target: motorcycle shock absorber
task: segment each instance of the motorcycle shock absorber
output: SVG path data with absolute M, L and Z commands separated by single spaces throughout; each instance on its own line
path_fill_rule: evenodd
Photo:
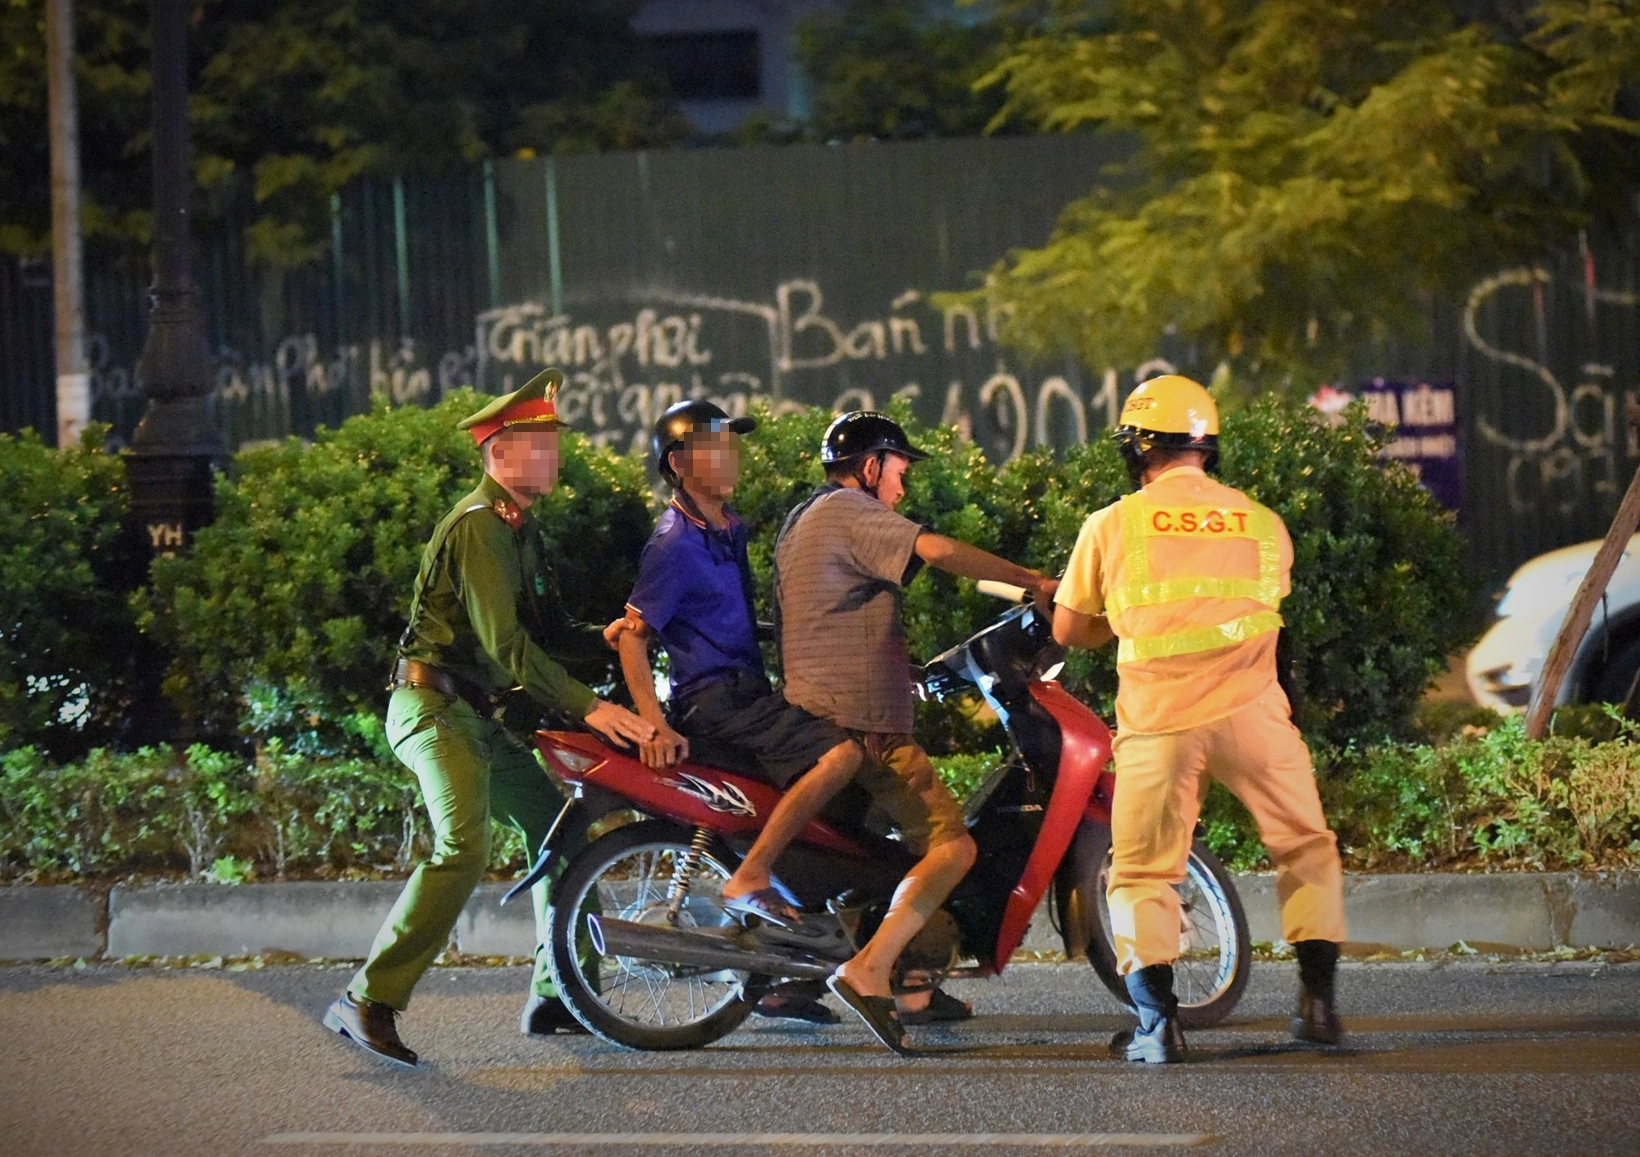
M 687 899 L 694 875 L 712 837 L 712 833 L 706 827 L 698 827 L 689 848 L 682 858 L 676 862 L 667 897 L 666 921 L 670 925 L 676 925 L 683 906 Z

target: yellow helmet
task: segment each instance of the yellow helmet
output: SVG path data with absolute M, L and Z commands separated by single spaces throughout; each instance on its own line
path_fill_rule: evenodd
M 1217 467 L 1219 423 L 1216 405 L 1206 389 L 1194 380 L 1178 375 L 1169 374 L 1151 379 L 1141 384 L 1128 398 L 1121 412 L 1114 438 L 1136 486 L 1142 478 L 1145 454 L 1154 449 L 1202 451 L 1206 456 L 1205 467 L 1210 473 Z

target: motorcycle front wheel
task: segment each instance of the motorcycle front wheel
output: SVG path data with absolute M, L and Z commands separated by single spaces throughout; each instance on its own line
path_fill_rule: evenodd
M 1206 1028 L 1222 1022 L 1236 1006 L 1248 981 L 1251 958 L 1251 940 L 1243 907 L 1226 868 L 1199 838 L 1190 847 L 1185 881 L 1177 886 L 1181 903 L 1180 955 L 1175 964 L 1175 992 L 1179 1000 L 1179 1022 L 1183 1028 Z M 1095 915 L 1087 950 L 1088 959 L 1104 984 L 1123 1003 L 1130 1004 L 1124 980 L 1118 972 L 1107 899 L 1111 858 L 1108 828 L 1100 828 L 1093 836 L 1092 860 L 1100 865 L 1092 899 Z
M 691 854 L 691 834 L 687 829 L 655 820 L 626 825 L 595 840 L 574 857 L 554 887 L 549 930 L 550 966 L 563 1002 L 584 1026 L 604 1040 L 635 1050 L 668 1050 L 701 1047 L 731 1032 L 747 1018 L 753 1005 L 744 998 L 747 974 L 596 953 L 586 922 L 592 914 L 668 927 L 676 868 Z M 721 887 L 731 874 L 726 851 L 708 845 L 690 876 L 687 897 L 677 909 L 676 927 L 715 927 L 731 922 L 721 906 Z

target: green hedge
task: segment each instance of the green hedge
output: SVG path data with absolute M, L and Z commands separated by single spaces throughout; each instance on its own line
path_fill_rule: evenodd
M 138 555 L 121 530 L 128 503 L 122 460 L 101 448 L 108 428 L 94 425 L 77 445 L 60 452 L 44 445 L 33 431 L 0 439 L 0 609 L 0 751 L 30 743 L 65 759 L 81 755 L 93 746 L 117 741 L 125 730 L 139 647 L 134 620 L 125 595 L 140 575 Z
M 0 755 L 0 878 L 69 879 L 139 872 L 182 874 L 231 882 L 254 878 L 404 873 L 427 849 L 425 820 L 413 778 L 393 762 L 306 756 L 270 742 L 256 761 L 196 746 L 185 751 L 146 748 L 125 756 L 97 750 L 79 762 L 59 765 L 27 747 Z M 1393 743 L 1323 754 L 1322 798 L 1352 870 L 1610 869 L 1640 866 L 1640 730 L 1617 722 L 1618 742 L 1576 735 L 1529 741 L 1518 718 L 1489 729 L 1472 729 L 1444 744 Z M 1202 815 L 1207 841 L 1232 868 L 1268 868 L 1263 847 L 1241 805 L 1215 786 Z M 960 796 L 975 790 L 1002 758 L 999 751 L 937 758 L 940 774 Z M 521 843 L 509 832 L 496 841 L 492 869 L 514 873 L 524 864 Z
M 57 765 L 31 747 L 0 754 L 0 873 L 49 879 L 141 873 L 177 873 L 226 879 L 363 872 L 402 872 L 427 851 L 426 824 L 415 780 L 400 765 L 365 759 L 314 758 L 287 751 L 275 741 L 254 761 L 199 745 L 185 749 L 143 748 L 129 754 L 95 750 L 83 761 Z M 499 861 L 509 863 L 515 848 Z
M 1308 737 L 1335 746 L 1410 736 L 1417 703 L 1453 653 L 1478 634 L 1473 583 L 1453 517 L 1402 468 L 1385 468 L 1376 454 L 1384 437 L 1368 430 L 1363 407 L 1353 407 L 1336 427 L 1308 407 L 1270 397 L 1223 415 L 1221 479 L 1274 509 L 1286 522 L 1295 550 L 1291 594 L 1282 607 L 1300 697 L 1295 718 Z M 1041 512 L 1024 561 L 1060 574 L 1084 517 L 1131 489 L 1118 453 L 1107 438 L 1071 450 L 1060 464 L 1041 454 L 1010 466 L 1018 502 Z M 1074 690 L 1109 713 L 1116 687 L 1114 656 L 1109 650 L 1095 657 L 1077 656 L 1067 671 Z
M 278 739 L 300 753 L 387 756 L 381 742 L 382 688 L 405 620 L 421 551 L 436 522 L 480 477 L 471 436 L 455 429 L 456 421 L 481 403 L 465 390 L 428 409 L 383 407 L 319 434 L 313 445 L 291 440 L 246 447 L 216 486 L 216 521 L 199 532 L 189 554 L 155 563 L 152 591 L 139 597 L 143 623 L 173 655 L 164 687 L 198 734 Z M 651 527 L 650 494 L 640 461 L 614 456 L 572 433 L 563 437 L 560 485 L 540 505 L 563 594 L 573 614 L 602 624 L 617 616 L 635 575 L 636 557 Z M 595 685 L 611 680 L 608 664 L 575 672 Z
M 433 524 L 477 476 L 476 455 L 454 422 L 478 402 L 462 392 L 429 409 L 381 407 L 315 439 L 247 446 L 216 486 L 217 517 L 184 556 L 155 563 L 152 588 L 137 595 L 140 626 L 172 655 L 164 688 L 195 736 L 278 739 L 294 752 L 380 757 L 381 684 L 404 618 L 420 551 Z M 1302 406 L 1268 400 L 1225 416 L 1224 477 L 1274 507 L 1289 522 L 1297 558 L 1287 614 L 1304 700 L 1299 718 L 1307 734 L 1335 745 L 1406 736 L 1417 700 L 1448 654 L 1467 641 L 1471 595 L 1453 522 L 1403 470 L 1383 468 L 1359 409 L 1336 429 Z M 0 482 L 24 498 L 0 520 L 4 593 L 23 610 L 0 640 L 0 748 L 32 744 L 62 757 L 117 739 L 135 648 L 129 609 L 115 579 L 124 472 L 91 441 L 61 456 L 28 437 L 0 440 Z M 1082 519 L 1129 488 L 1108 438 L 1076 448 L 1059 460 L 1039 451 L 996 470 L 951 428 L 927 428 L 900 412 L 914 439 L 934 454 L 912 472 L 904 511 L 939 531 L 1051 571 L 1061 569 Z M 595 622 L 618 615 L 658 505 L 645 462 L 601 450 L 566 435 L 561 483 L 543 507 L 571 612 Z M 751 558 L 767 615 L 774 538 L 786 512 L 821 480 L 817 451 L 830 414 L 807 409 L 775 416 L 762 408 L 760 429 L 747 440 L 736 503 L 752 529 Z M 997 608 L 965 582 L 931 571 L 907 590 L 906 620 L 913 657 L 929 656 L 976 630 Z M 994 747 L 1001 737 L 959 705 L 925 706 L 919 723 L 932 751 L 955 752 Z M 1108 714 L 1116 680 L 1109 652 L 1076 658 L 1067 672 L 1072 688 Z M 613 679 L 612 664 L 576 672 L 594 683 Z

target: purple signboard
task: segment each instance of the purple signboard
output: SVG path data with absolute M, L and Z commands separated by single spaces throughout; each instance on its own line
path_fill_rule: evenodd
M 1408 382 L 1379 378 L 1358 385 L 1353 393 L 1327 385 L 1310 397 L 1310 404 L 1325 414 L 1337 414 L 1356 399 L 1364 402 L 1369 420 L 1391 432 L 1391 439 L 1381 454 L 1406 465 L 1446 508 L 1459 510 L 1462 497 L 1462 472 L 1458 444 L 1455 383 Z

